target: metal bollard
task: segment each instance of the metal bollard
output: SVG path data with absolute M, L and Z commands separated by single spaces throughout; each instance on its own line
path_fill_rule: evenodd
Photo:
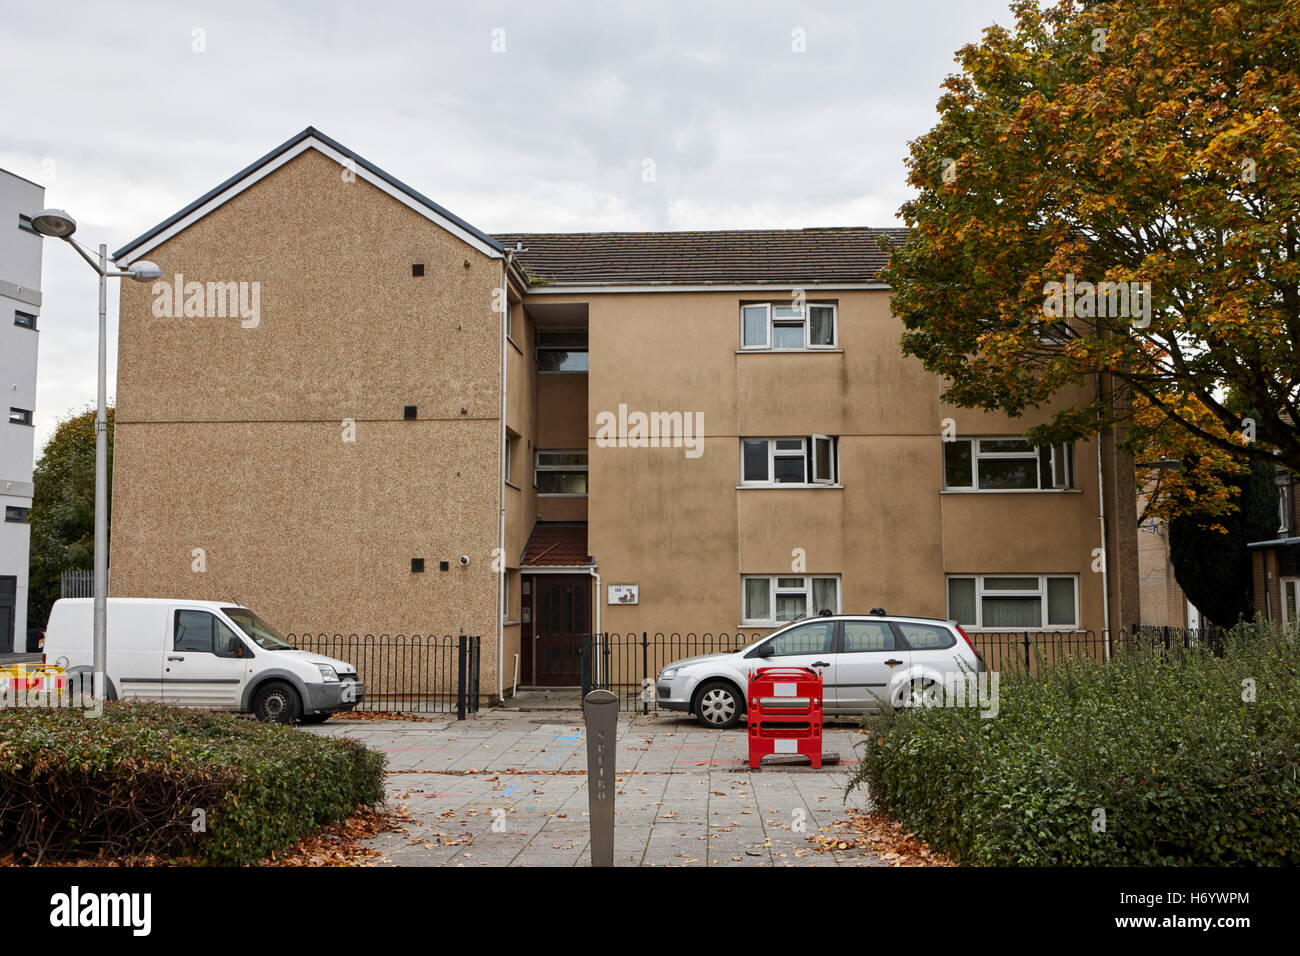
M 596 868 L 613 866 L 614 832 L 615 760 L 618 707 L 618 696 L 607 690 L 595 690 L 584 696 L 583 709 L 587 731 L 589 809 L 591 841 L 591 865 Z

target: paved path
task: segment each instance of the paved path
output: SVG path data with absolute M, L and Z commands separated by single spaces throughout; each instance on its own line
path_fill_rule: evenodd
M 585 736 L 580 713 L 490 711 L 462 722 L 440 717 L 426 722 L 332 720 L 309 732 L 356 738 L 387 756 L 389 803 L 409 810 L 408 833 L 385 833 L 370 843 L 393 866 L 589 866 Z M 862 738 L 854 724 L 829 725 L 824 732 L 824 752 L 838 752 L 843 762 L 816 772 L 807 766 L 749 771 L 744 765 L 748 745 L 744 730 L 707 731 L 692 720 L 675 716 L 635 716 L 620 719 L 618 726 L 615 865 L 777 866 L 796 865 L 878 865 L 880 859 L 870 851 L 819 852 L 809 839 L 833 821 L 845 819 L 844 786 L 857 764 L 854 744 Z M 866 796 L 855 791 L 847 806 L 863 808 Z

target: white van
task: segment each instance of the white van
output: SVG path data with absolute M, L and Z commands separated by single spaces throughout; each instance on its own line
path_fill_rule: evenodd
M 333 713 L 352 709 L 363 699 L 365 687 L 351 663 L 295 648 L 250 609 L 230 602 L 111 598 L 107 599 L 106 694 L 109 700 L 146 699 L 187 707 L 252 713 L 263 721 L 319 723 Z M 46 631 L 43 659 L 89 681 L 93 666 L 93 599 L 60 599 L 54 604 Z

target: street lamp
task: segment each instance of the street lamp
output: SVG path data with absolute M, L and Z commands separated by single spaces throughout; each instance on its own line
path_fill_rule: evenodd
M 97 258 L 72 238 L 76 228 L 76 221 L 64 211 L 52 208 L 43 210 L 31 220 L 32 226 L 40 235 L 66 240 L 99 275 L 98 380 L 96 431 L 96 456 L 94 552 L 93 689 L 96 701 L 106 698 L 107 507 L 106 341 L 107 277 L 128 277 L 145 283 L 162 277 L 162 270 L 150 261 L 139 261 L 125 270 L 110 269 L 106 244 L 99 244 Z
M 1169 459 L 1162 455 L 1158 461 L 1150 462 L 1136 462 L 1135 466 L 1140 469 L 1145 469 L 1161 471 L 1171 473 L 1178 473 L 1184 470 L 1184 464 L 1181 460 L 1173 459 Z

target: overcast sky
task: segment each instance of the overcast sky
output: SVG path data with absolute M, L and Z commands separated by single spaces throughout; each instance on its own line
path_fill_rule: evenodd
M 895 213 L 908 194 L 903 163 L 908 141 L 933 126 L 940 82 L 955 69 L 953 53 L 992 23 L 1012 24 L 1006 0 L 912 0 L 908 2 L 602 2 L 467 3 L 328 0 L 298 3 L 224 1 L 216 4 L 139 0 L 114 3 L 0 1 L 0 81 L 6 107 L 0 125 L 0 166 L 46 186 L 46 203 L 71 212 L 84 242 L 118 248 L 308 125 L 316 127 L 486 232 L 745 228 L 897 224 Z M 37 410 L 37 456 L 58 419 L 95 401 L 96 275 L 63 244 L 45 241 Z M 115 377 L 117 290 L 110 287 L 110 398 Z M 654 182 L 642 178 L 646 159 L 654 161 Z

